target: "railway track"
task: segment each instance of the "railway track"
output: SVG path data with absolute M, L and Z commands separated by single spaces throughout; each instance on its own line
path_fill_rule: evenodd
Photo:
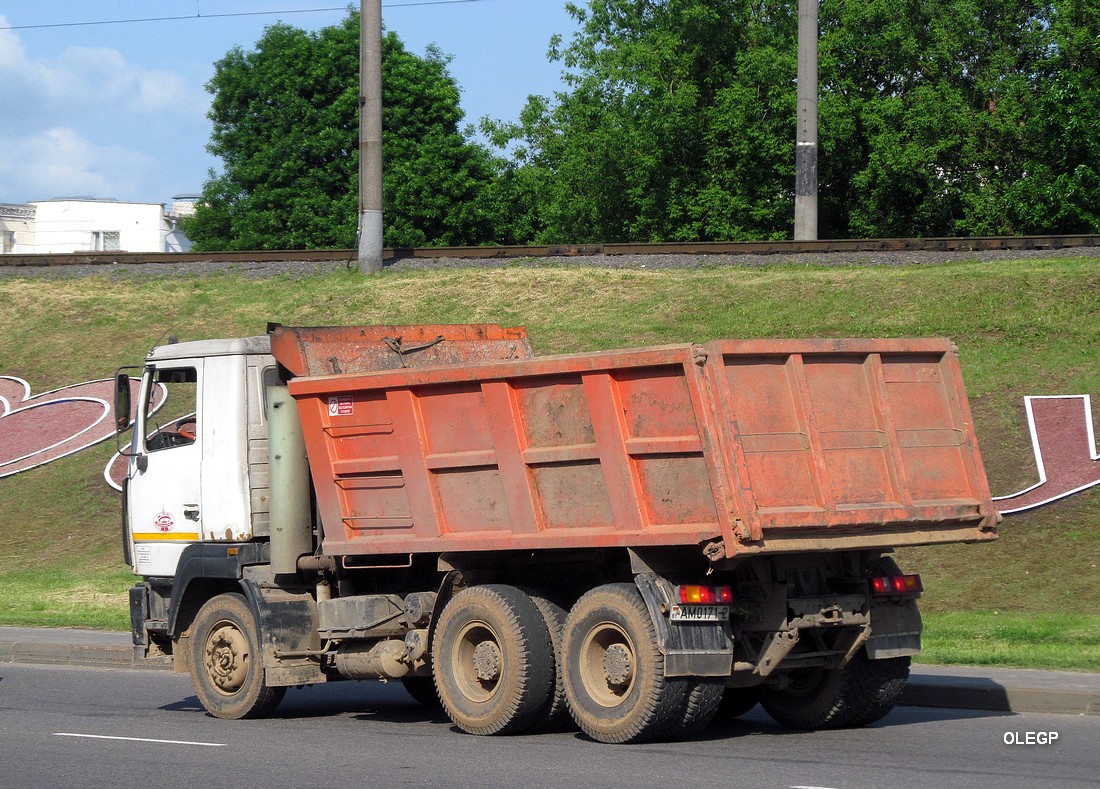
M 383 259 L 432 258 L 485 259 L 530 258 L 565 256 L 662 254 L 677 255 L 756 255 L 812 253 L 904 251 L 957 252 L 1000 250 L 1051 250 L 1082 247 L 1100 247 L 1100 235 L 1047 235 L 1043 236 L 1003 236 L 889 239 L 833 239 L 810 241 L 776 240 L 772 241 L 654 243 L 568 244 L 533 246 L 502 246 L 391 248 L 384 250 Z M 317 262 L 352 261 L 356 259 L 356 249 L 333 249 L 329 250 L 271 250 L 195 253 L 103 252 L 80 252 L 49 254 L 0 254 L 0 267 L 42 267 L 74 265 L 265 262 L 294 261 Z

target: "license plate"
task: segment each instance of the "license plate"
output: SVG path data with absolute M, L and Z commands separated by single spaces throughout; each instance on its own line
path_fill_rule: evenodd
M 730 606 L 706 605 L 672 605 L 670 609 L 670 621 L 677 622 L 713 622 L 722 621 L 730 617 Z

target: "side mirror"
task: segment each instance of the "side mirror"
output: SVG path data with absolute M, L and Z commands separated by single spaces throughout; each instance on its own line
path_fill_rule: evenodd
M 130 417 L 132 406 L 131 399 L 130 376 L 124 372 L 117 372 L 115 378 L 114 412 L 116 433 L 122 433 L 128 429 L 131 421 Z

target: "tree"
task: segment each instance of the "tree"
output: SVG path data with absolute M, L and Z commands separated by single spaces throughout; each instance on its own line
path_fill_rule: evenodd
M 550 58 L 564 64 L 570 89 L 551 100 L 532 96 L 517 124 L 487 124 L 486 130 L 498 145 L 515 145 L 512 164 L 505 174 L 513 195 L 530 196 L 512 201 L 522 212 L 513 225 L 540 241 L 695 240 L 784 236 L 789 230 L 793 208 L 793 155 L 786 154 L 794 137 L 794 18 L 791 3 L 769 0 L 593 0 L 587 8 L 566 4 L 582 28 L 567 48 L 557 38 L 552 44 Z
M 1096 41 L 1100 41 L 1100 15 L 1097 0 L 1005 3 L 995 0 L 868 0 L 862 3 L 822 0 L 822 235 L 881 236 L 998 234 L 1025 232 L 1087 232 L 1100 226 L 1091 193 L 1096 189 L 1100 150 L 1095 108 L 1099 95 Z
M 236 47 L 218 62 L 207 88 L 214 96 L 210 113 L 215 128 L 208 149 L 223 160 L 223 174 L 210 173 L 194 217 L 183 226 L 198 250 L 353 247 L 357 228 L 358 142 L 358 13 L 352 12 L 342 24 L 311 33 L 281 23 L 268 28 L 251 52 Z M 460 131 L 459 89 L 447 70 L 448 58 L 432 47 L 421 58 L 408 52 L 394 32 L 383 36 L 384 242 L 389 246 L 462 245 L 490 241 L 493 227 L 486 194 L 493 179 L 493 158 Z
M 1006 3 L 998 0 L 820 0 L 820 230 L 823 237 L 920 236 L 1031 232 L 1093 232 L 1100 228 L 1100 212 L 1093 197 L 1100 185 L 1100 0 L 1055 0 Z M 483 124 L 493 143 L 513 153 L 494 189 L 517 239 L 553 242 L 738 239 L 784 237 L 793 226 L 796 23 L 793 0 L 592 0 L 585 6 L 567 5 L 581 29 L 567 45 L 554 39 L 549 57 L 565 66 L 568 89 L 551 98 L 532 97 L 517 123 Z
M 1067 233 L 1095 233 L 1100 227 L 1100 208 L 1095 197 L 1100 191 L 1100 122 L 1096 109 L 1100 104 L 1100 3 L 1095 0 L 1059 0 L 1049 5 L 1047 15 L 1042 18 L 1043 47 L 1034 72 L 1033 101 L 1020 137 L 1020 157 L 1027 160 L 1020 177 L 1002 186 L 1003 215 L 998 230 L 1024 233 L 1053 231 Z M 998 216 L 997 206 L 987 206 L 975 199 L 972 207 L 976 214 Z

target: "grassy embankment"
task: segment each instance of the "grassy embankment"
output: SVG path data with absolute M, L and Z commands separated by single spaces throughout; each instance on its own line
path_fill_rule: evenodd
M 1027 394 L 1091 394 L 1100 402 L 1100 259 L 1066 258 L 919 267 L 779 267 L 638 271 L 516 266 L 492 270 L 389 271 L 371 280 L 343 272 L 301 279 L 254 280 L 233 275 L 170 279 L 151 277 L 0 281 L 0 374 L 22 376 L 37 392 L 111 374 L 117 365 L 140 361 L 147 348 L 171 331 L 184 340 L 261 333 L 268 319 L 290 324 L 494 322 L 526 326 L 540 354 L 733 337 L 949 336 L 958 344 L 993 493 L 1012 493 L 1034 482 L 1035 474 L 1021 400 Z M 1100 669 L 1100 487 L 1044 508 L 1006 519 L 996 544 L 909 549 L 898 557 L 904 568 L 921 572 L 925 580 L 926 661 Z M 108 443 L 0 482 L 0 624 L 73 625 L 128 629 L 125 590 L 131 581 L 121 564 L 117 495 L 103 484 L 101 472 L 114 447 Z

